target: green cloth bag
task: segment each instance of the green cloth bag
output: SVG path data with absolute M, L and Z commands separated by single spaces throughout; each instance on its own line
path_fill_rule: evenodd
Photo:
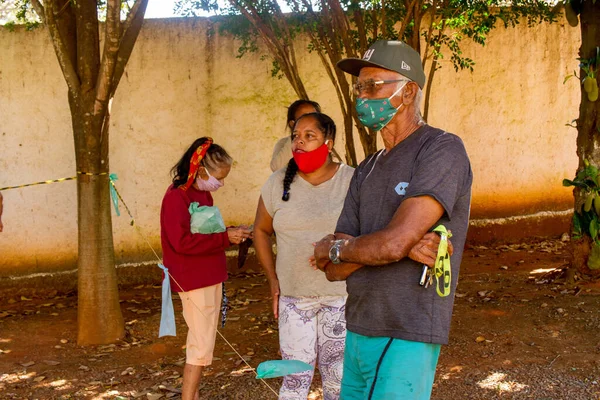
M 221 214 L 219 210 L 216 206 L 199 206 L 199 202 L 192 202 L 189 207 L 189 211 L 191 216 L 191 233 L 195 233 L 208 234 L 225 232 L 226 228 Z
M 256 379 L 262 379 L 279 377 L 301 372 L 312 370 L 315 369 L 310 364 L 297 360 L 270 360 L 260 363 L 256 370 L 257 374 Z

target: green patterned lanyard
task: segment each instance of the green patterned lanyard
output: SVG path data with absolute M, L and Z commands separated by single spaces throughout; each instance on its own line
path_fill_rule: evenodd
M 441 297 L 445 297 L 449 295 L 451 290 L 451 271 L 450 256 L 448 253 L 448 238 L 452 237 L 452 234 L 442 225 L 438 225 L 433 231 L 439 234 L 441 237 L 440 243 L 438 247 L 437 258 L 433 270 L 436 280 L 436 288 L 437 294 Z M 440 278 L 442 278 L 442 289 L 440 289 Z

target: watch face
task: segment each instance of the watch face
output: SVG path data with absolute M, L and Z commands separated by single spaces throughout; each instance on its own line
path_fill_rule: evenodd
M 329 250 L 329 258 L 331 261 L 335 261 L 336 259 L 337 253 L 336 249 L 336 245 L 335 244 L 331 246 Z
M 331 247 L 329 251 L 329 258 L 332 263 L 336 264 L 340 263 L 340 248 L 341 242 L 339 241 L 335 241 Z

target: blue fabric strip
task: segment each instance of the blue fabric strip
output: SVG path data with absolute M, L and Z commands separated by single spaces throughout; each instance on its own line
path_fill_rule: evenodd
M 161 318 L 159 332 L 159 337 L 168 336 L 176 336 L 176 329 L 173 304 L 171 294 L 170 277 L 169 279 L 168 269 L 164 265 L 159 263 L 158 267 L 162 269 L 164 273 L 164 276 L 162 286 L 162 297 Z
M 109 176 L 109 181 L 110 194 L 113 205 L 117 216 L 120 216 L 120 213 L 118 203 L 118 198 L 114 185 L 114 181 L 118 179 L 118 178 L 117 174 L 111 173 Z

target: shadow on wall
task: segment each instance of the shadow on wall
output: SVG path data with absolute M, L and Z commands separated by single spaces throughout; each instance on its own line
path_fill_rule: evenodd
M 542 236 L 559 236 L 570 231 L 570 226 L 573 214 L 572 210 L 567 211 L 547 212 L 541 212 L 528 216 L 491 219 L 475 219 L 470 221 L 470 225 L 467 237 L 467 244 L 485 244 L 493 242 L 517 242 L 527 238 Z

